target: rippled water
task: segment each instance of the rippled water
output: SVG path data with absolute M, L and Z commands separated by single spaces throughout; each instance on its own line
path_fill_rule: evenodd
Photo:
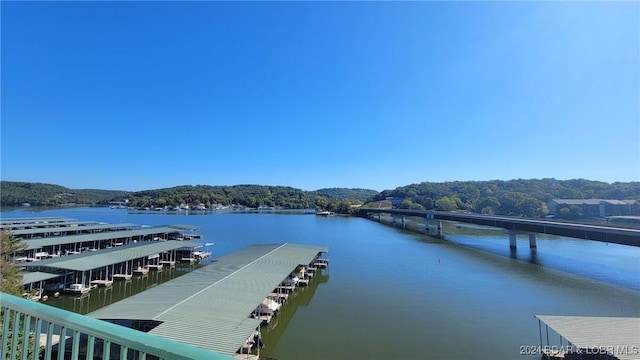
M 41 216 L 65 216 L 83 220 L 96 220 L 113 223 L 124 222 L 153 225 L 182 223 L 199 226 L 205 242 L 214 242 L 214 257 L 227 254 L 251 244 L 287 242 L 328 246 L 331 261 L 329 271 L 282 310 L 281 318 L 264 334 L 267 347 L 261 354 L 281 359 L 532 359 L 538 356 L 524 356 L 519 353 L 520 345 L 540 345 L 538 323 L 533 315 L 640 316 L 640 248 L 538 235 L 538 249 L 534 254 L 529 250 L 526 236 L 519 241 L 516 253 L 509 250 L 507 235 L 498 230 L 445 223 L 445 238 L 438 239 L 360 218 L 320 217 L 308 215 L 248 214 L 174 215 L 130 214 L 123 210 L 84 208 L 54 210 L 28 215 Z M 3 213 L 3 217 L 22 217 L 28 214 L 20 212 Z

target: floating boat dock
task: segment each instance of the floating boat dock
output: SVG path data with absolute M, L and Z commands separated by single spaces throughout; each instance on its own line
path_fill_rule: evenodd
M 329 249 L 320 247 L 285 243 L 254 245 L 217 259 L 213 263 L 88 314 L 92 317 L 108 321 L 116 321 L 120 324 L 134 328 L 144 328 L 149 333 L 232 356 L 251 348 L 254 331 L 258 330 L 263 320 L 252 315 L 265 300 L 272 316 L 278 306 L 268 301 L 275 299 L 286 300 L 287 295 L 276 289 L 293 275 L 298 276 L 300 269 L 308 267 L 319 260 Z
M 87 252 L 101 252 L 108 249 L 129 244 L 157 242 L 161 240 L 165 241 L 173 236 L 179 236 L 183 230 L 168 226 L 143 228 L 132 230 L 125 230 L 116 226 L 110 225 L 112 231 L 104 231 L 93 233 L 83 233 L 71 235 L 52 236 L 32 238 L 23 240 L 26 246 L 23 257 L 28 261 L 36 261 L 54 257 L 58 257 L 68 255 L 75 255 Z M 101 225 L 102 228 L 107 229 L 106 225 Z M 130 224 L 125 224 L 126 229 Z
M 147 274 L 151 266 L 159 267 L 158 261 L 162 256 L 175 259 L 177 251 L 184 249 L 188 251 L 202 246 L 202 244 L 188 241 L 147 241 L 134 243 L 93 252 L 86 252 L 79 254 L 58 257 L 31 262 L 21 263 L 20 265 L 25 271 L 21 273 L 27 275 L 31 272 L 50 275 L 30 276 L 23 278 L 23 284 L 27 284 L 31 281 L 40 281 L 42 286 L 42 281 L 56 281 L 63 284 L 83 284 L 89 289 L 91 285 L 102 286 L 108 286 L 114 281 L 129 280 L 134 275 L 143 275 Z M 27 243 L 36 240 L 26 240 Z

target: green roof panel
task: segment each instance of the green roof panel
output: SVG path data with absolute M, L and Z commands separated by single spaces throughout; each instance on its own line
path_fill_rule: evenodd
M 180 233 L 180 230 L 172 227 L 151 227 L 136 230 L 132 230 L 86 234 L 63 236 L 50 237 L 46 238 L 30 239 L 24 240 L 24 242 L 27 246 L 27 250 L 36 249 L 40 249 L 48 246 L 70 244 L 106 240 L 110 240 L 125 239 L 135 237 L 146 236 L 158 234 Z
M 35 268 L 44 267 L 67 270 L 82 271 L 86 271 L 141 258 L 156 254 L 184 248 L 193 248 L 202 247 L 204 244 L 190 241 L 180 241 L 171 240 L 167 241 L 146 241 L 134 243 L 93 252 L 86 252 L 79 254 L 64 256 L 31 262 L 21 263 L 20 266 L 24 268 Z
M 138 294 L 93 312 L 89 316 L 107 320 L 111 319 L 152 320 L 162 323 L 150 331 L 150 333 L 218 352 L 233 355 L 259 325 L 259 320 L 250 318 L 251 313 L 298 265 L 309 265 L 321 252 L 327 252 L 328 248 L 284 243 L 255 245 L 217 259 L 211 264 Z

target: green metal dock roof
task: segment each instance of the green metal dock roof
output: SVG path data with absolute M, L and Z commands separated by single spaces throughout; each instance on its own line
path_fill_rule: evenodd
M 136 230 L 132 230 L 108 232 L 74 235 L 51 237 L 46 238 L 30 239 L 25 240 L 24 242 L 27 246 L 26 250 L 39 249 L 48 246 L 70 244 L 105 240 L 129 238 L 136 236 L 144 236 L 156 234 L 161 234 L 178 233 L 182 231 L 173 227 L 151 227 Z
M 25 285 L 27 284 L 34 283 L 64 276 L 64 274 L 58 274 L 45 272 L 33 271 L 35 272 L 23 271 L 19 273 L 22 277 L 21 284 Z
M 156 254 L 184 248 L 195 248 L 203 246 L 203 244 L 190 241 L 180 241 L 171 240 L 167 241 L 145 241 L 97 251 L 53 258 L 31 262 L 21 263 L 20 266 L 24 268 L 28 268 L 47 267 L 66 270 L 86 271 L 141 258 Z
M 219 258 L 213 263 L 155 287 L 88 314 L 89 316 L 105 320 L 125 319 L 134 320 L 154 320 L 162 323 L 148 332 L 149 333 L 225 354 L 234 354 L 251 334 L 260 325 L 260 320 L 250 318 L 250 313 L 299 265 L 308 265 L 321 252 L 327 252 L 328 248 L 284 243 L 284 244 L 253 245 L 232 254 Z
M 189 230 L 191 231 L 199 229 L 197 228 L 199 227 L 195 226 L 184 224 L 175 224 L 170 226 L 181 230 Z
M 79 222 L 72 224 L 75 226 L 67 226 L 71 223 L 65 223 L 60 226 L 56 226 L 37 228 L 15 230 L 11 232 L 12 235 L 18 237 L 24 235 L 29 235 L 43 233 L 49 233 L 73 231 L 88 231 L 97 230 L 120 229 L 130 229 L 140 227 L 140 225 L 131 223 L 107 224 L 100 224 L 96 222 Z
M 621 360 L 637 360 L 640 353 L 640 317 L 600 317 L 535 315 L 534 316 L 547 325 L 567 340 L 576 348 L 594 353 L 593 349 L 604 356 L 605 352 Z
M 24 217 L 20 218 L 4 218 L 0 219 L 0 225 L 13 224 L 22 224 L 43 223 L 62 222 L 69 221 L 73 221 L 77 219 L 75 219 L 64 217 Z
M 68 222 L 77 221 L 77 219 L 68 218 L 60 217 L 46 217 L 44 218 L 4 218 L 0 219 L 0 229 L 9 230 L 13 230 L 22 229 L 26 227 L 40 226 L 44 227 L 54 225 L 54 224 L 58 225 L 63 224 Z

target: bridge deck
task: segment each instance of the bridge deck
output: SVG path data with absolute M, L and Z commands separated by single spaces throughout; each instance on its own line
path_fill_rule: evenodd
M 541 233 L 590 240 L 633 246 L 640 246 L 640 228 L 632 228 L 627 225 L 615 224 L 590 224 L 560 221 L 556 220 L 515 217 L 482 215 L 483 214 L 430 211 L 395 209 L 363 208 L 359 210 L 366 214 L 381 213 L 387 213 L 393 215 L 422 217 L 431 219 L 455 221 L 502 228 L 513 231 L 529 233 Z

